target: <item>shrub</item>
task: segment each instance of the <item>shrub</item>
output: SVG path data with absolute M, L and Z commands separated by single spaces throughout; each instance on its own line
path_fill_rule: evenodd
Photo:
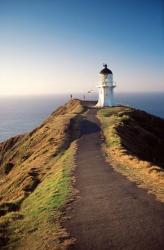
M 4 173 L 7 174 L 10 172 L 14 165 L 12 162 L 8 162 L 10 163 L 6 163 L 4 166 Z

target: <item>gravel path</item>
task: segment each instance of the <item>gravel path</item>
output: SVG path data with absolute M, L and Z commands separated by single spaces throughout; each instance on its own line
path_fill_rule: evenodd
M 72 218 L 67 221 L 65 226 L 70 233 L 71 237 L 76 238 L 76 243 L 69 248 L 73 250 L 130 250 L 164 250 L 164 205 L 156 200 L 154 196 L 139 188 L 133 183 L 120 174 L 114 171 L 110 165 L 106 162 L 101 151 L 101 140 L 99 123 L 96 117 L 96 109 L 90 109 L 81 124 L 81 136 L 78 143 L 78 150 L 76 158 L 77 166 L 75 173 L 76 179 L 76 187 L 79 191 L 80 197 L 73 202 L 70 209 L 66 213 Z

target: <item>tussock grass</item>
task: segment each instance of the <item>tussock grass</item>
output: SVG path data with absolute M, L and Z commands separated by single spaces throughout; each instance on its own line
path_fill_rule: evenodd
M 76 151 L 76 144 L 74 141 L 69 148 L 65 152 L 57 161 L 51 174 L 48 175 L 33 193 L 26 198 L 22 204 L 19 213 L 13 213 L 9 214 L 2 220 L 11 222 L 9 227 L 8 225 L 8 232 L 10 236 L 10 239 L 8 243 L 8 247 L 14 249 L 65 249 L 67 244 L 69 243 L 67 233 L 61 226 L 62 209 L 70 200 L 72 196 L 71 177 L 71 172 L 75 166 L 74 161 L 74 155 Z
M 64 249 L 69 242 L 66 231 L 61 227 L 62 209 L 67 202 L 71 200 L 71 195 L 72 191 L 71 184 L 71 172 L 74 167 L 74 155 L 76 151 L 76 135 L 78 131 L 78 118 L 84 109 L 80 101 L 74 100 L 69 102 L 64 106 L 60 108 L 38 127 L 31 132 L 22 136 L 18 136 L 10 139 L 0 144 L 0 194 L 0 208 L 2 217 L 0 219 L 0 244 L 5 249 Z M 7 175 L 4 172 L 4 168 L 8 162 L 12 162 L 12 167 Z
M 161 119 L 148 114 L 145 112 L 126 107 L 115 107 L 111 108 L 101 109 L 98 113 L 98 118 L 100 119 L 103 132 L 105 139 L 104 151 L 107 158 L 112 164 L 115 169 L 120 172 L 131 180 L 136 182 L 137 184 L 146 189 L 150 192 L 156 195 L 157 199 L 164 202 L 164 156 L 162 152 L 164 147 L 164 121 Z

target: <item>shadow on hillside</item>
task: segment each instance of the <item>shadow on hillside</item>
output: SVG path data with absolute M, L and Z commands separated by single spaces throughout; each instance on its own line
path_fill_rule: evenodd
M 119 126 L 117 128 L 117 133 L 121 139 L 121 143 L 122 147 L 126 149 L 126 153 L 130 155 L 135 156 L 142 160 L 145 160 L 158 165 L 164 169 L 164 120 L 157 117 L 151 115 L 143 111 L 136 110 L 129 113 L 123 115 L 128 115 L 129 119 L 125 121 Z

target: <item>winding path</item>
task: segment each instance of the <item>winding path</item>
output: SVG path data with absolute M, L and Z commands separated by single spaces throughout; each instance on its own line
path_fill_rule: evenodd
M 81 123 L 81 135 L 78 144 L 78 150 L 76 158 L 77 166 L 75 173 L 76 179 L 76 187 L 79 191 L 80 197 L 75 200 L 66 214 L 72 218 L 67 221 L 65 225 L 71 236 L 76 239 L 75 244 L 70 247 L 70 249 L 79 250 L 153 250 L 164 250 L 164 205 L 156 200 L 154 196 L 139 188 L 133 183 L 120 174 L 114 171 L 110 165 L 106 162 L 101 151 L 101 140 L 99 123 L 96 117 L 96 109 L 89 109 L 85 119 Z

